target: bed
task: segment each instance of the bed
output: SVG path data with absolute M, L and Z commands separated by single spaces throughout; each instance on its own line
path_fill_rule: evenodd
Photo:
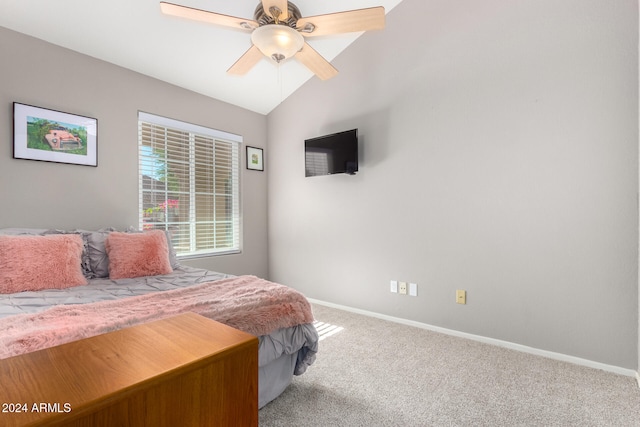
M 185 312 L 195 312 L 257 336 L 259 340 L 259 407 L 263 407 L 282 393 L 295 375 L 301 375 L 314 362 L 318 348 L 318 335 L 313 323 L 311 308 L 306 298 L 291 288 L 252 276 L 237 276 L 186 266 L 178 262 L 166 232 L 157 230 L 145 232 L 130 230 L 119 232 L 113 229 L 69 231 L 13 228 L 0 230 L 0 359 L 21 354 Z

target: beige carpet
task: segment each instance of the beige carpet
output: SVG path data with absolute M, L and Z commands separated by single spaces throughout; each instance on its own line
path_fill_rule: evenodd
M 344 329 L 335 329 L 322 325 L 335 333 L 321 340 L 317 361 L 304 375 L 297 377 L 283 394 L 260 411 L 260 426 L 517 426 L 640 426 L 640 389 L 634 378 L 614 374 L 429 331 L 326 307 L 317 304 L 313 307 L 316 320 Z

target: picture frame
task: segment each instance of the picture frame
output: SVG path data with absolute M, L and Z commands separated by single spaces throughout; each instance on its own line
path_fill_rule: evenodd
M 34 160 L 97 167 L 97 119 L 14 102 L 13 106 L 14 126 L 14 135 L 13 158 L 18 159 Z
M 247 169 L 252 170 L 260 171 L 264 171 L 263 149 L 255 147 L 246 146 L 246 155 Z

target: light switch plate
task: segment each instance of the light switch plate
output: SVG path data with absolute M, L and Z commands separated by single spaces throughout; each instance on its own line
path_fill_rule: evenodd
M 390 283 L 390 292 L 395 293 L 399 292 L 398 291 L 398 282 L 395 280 L 391 280 Z
M 412 296 L 417 296 L 417 284 L 415 283 L 409 283 L 409 295 Z

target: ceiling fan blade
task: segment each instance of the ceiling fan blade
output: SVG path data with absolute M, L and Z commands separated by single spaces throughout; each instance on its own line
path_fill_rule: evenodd
M 283 21 L 288 18 L 288 0 L 262 0 L 263 8 L 265 12 L 274 18 Z M 281 11 L 279 16 L 275 16 L 270 9 L 274 7 Z
M 305 37 L 312 37 L 343 33 L 364 31 L 380 29 L 384 28 L 385 22 L 385 10 L 383 6 L 377 7 L 314 16 L 300 18 L 297 22 L 296 26 Z
M 324 58 L 307 43 L 306 42 L 300 51 L 296 53 L 295 58 L 317 75 L 322 80 L 327 80 L 338 74 L 338 70 L 335 68 Z
M 162 13 L 169 15 L 193 20 L 238 29 L 251 31 L 259 26 L 257 22 L 253 20 L 235 17 L 202 10 L 165 2 L 160 2 L 160 6 Z
M 264 56 L 260 50 L 253 44 L 252 47 L 245 52 L 226 72 L 233 75 L 244 75 L 260 61 Z

